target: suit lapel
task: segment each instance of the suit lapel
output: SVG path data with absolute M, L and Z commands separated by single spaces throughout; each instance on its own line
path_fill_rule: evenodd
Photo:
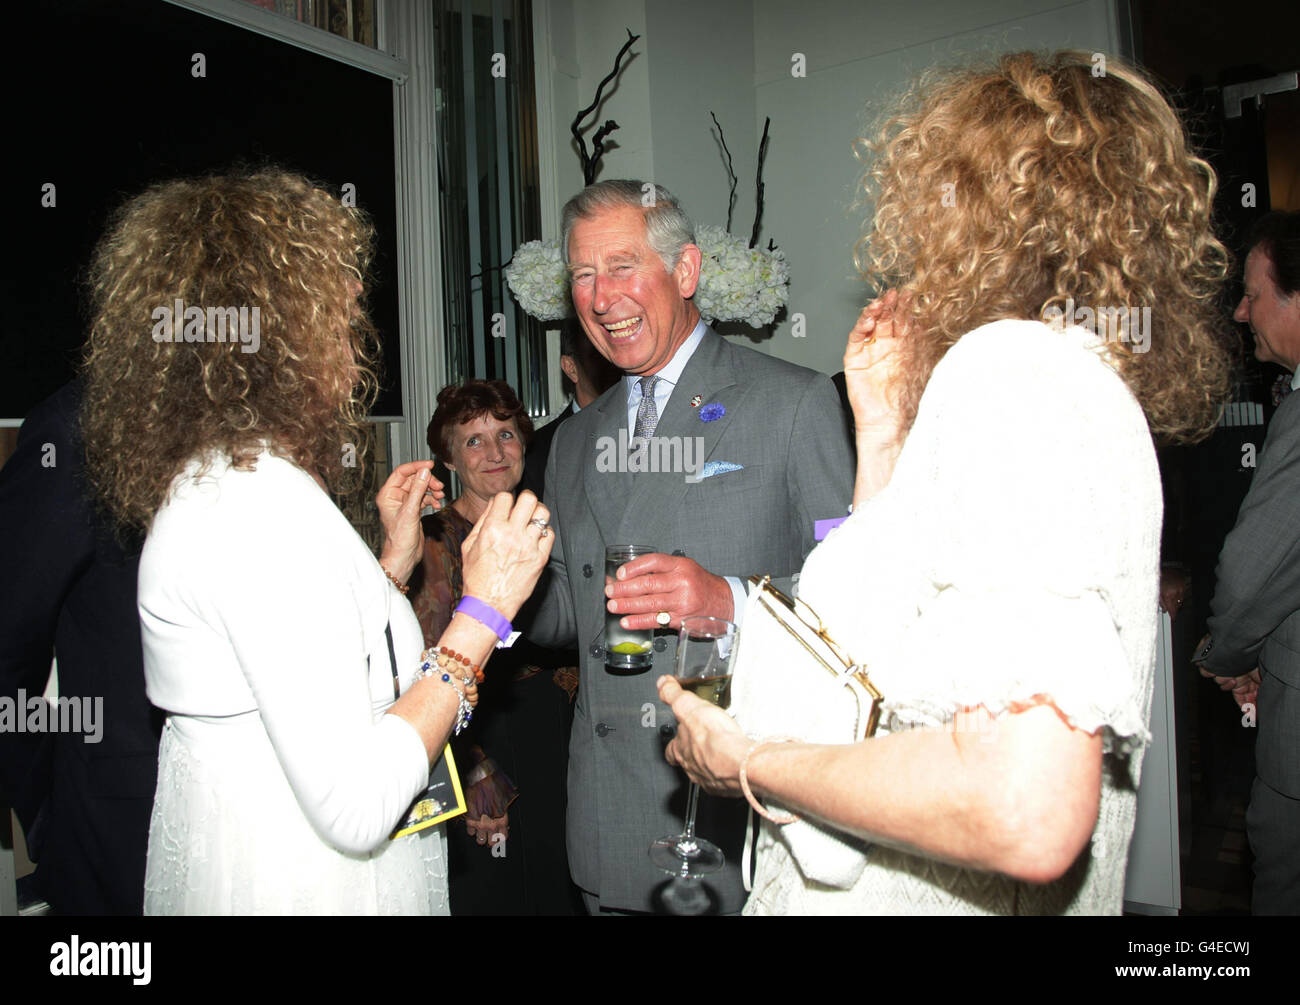
M 684 369 L 655 431 L 655 438 L 674 438 L 682 444 L 682 457 L 688 449 L 696 468 L 709 459 L 733 418 L 744 389 L 737 384 L 732 348 L 710 328 Z M 659 542 L 668 536 L 689 487 L 685 471 L 661 472 L 628 474 L 626 506 L 619 528 L 620 539 L 630 534 L 647 543 Z M 701 421 L 701 408 L 710 403 L 722 405 L 726 413 L 711 422 Z M 701 396 L 701 406 L 692 406 L 691 402 L 696 395 Z
M 617 470 L 603 470 L 602 455 L 608 456 L 608 451 L 601 448 L 610 442 L 617 448 L 620 431 L 626 431 L 627 412 L 625 383 L 621 380 L 589 407 L 597 411 L 598 418 L 590 433 L 583 473 L 585 494 L 598 527 L 610 543 L 640 543 L 617 539 L 628 500 L 633 491 L 631 474 Z

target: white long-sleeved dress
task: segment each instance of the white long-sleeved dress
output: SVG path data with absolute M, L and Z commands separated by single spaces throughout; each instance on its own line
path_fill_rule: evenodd
M 1078 729 L 1103 732 L 1104 756 L 1100 810 L 1092 841 L 1061 880 L 1039 886 L 861 842 L 805 821 L 785 831 L 763 821 L 756 851 L 756 874 L 746 913 L 987 914 L 1120 913 L 1154 671 L 1162 497 L 1154 449 L 1141 407 L 1108 361 L 1107 348 L 1080 328 L 1058 332 L 1039 322 L 1004 320 L 964 335 L 935 368 L 888 487 L 856 511 L 807 558 L 799 591 L 854 660 L 864 663 L 887 700 L 879 734 L 951 722 L 961 709 L 983 705 L 997 716 L 1018 705 L 1050 700 Z M 765 735 L 786 733 L 803 674 L 823 674 L 808 664 L 760 668 L 751 700 Z
M 394 682 L 384 626 L 391 625 L 401 689 L 410 685 L 422 646 L 420 628 L 409 603 L 392 589 L 376 560 L 342 514 L 308 474 L 287 460 L 263 452 L 252 471 L 233 470 L 223 458 L 196 484 L 197 460 L 178 478 L 153 524 L 140 562 L 139 599 L 148 697 L 168 714 L 160 749 L 159 780 L 150 830 L 145 903 L 147 914 L 376 914 L 447 913 L 445 838 L 441 826 L 391 842 L 387 836 L 428 780 L 427 755 L 414 727 L 384 712 L 394 701 Z

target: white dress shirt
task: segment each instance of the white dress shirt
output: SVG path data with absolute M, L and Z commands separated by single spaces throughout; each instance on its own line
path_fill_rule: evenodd
M 685 341 L 666 365 L 653 376 L 660 378 L 655 386 L 655 402 L 658 416 L 662 415 L 687 363 L 694 353 L 702 340 L 707 327 L 702 318 Z M 641 376 L 625 374 L 623 378 L 628 401 L 628 429 L 630 434 L 635 430 L 637 413 L 643 396 L 640 384 Z

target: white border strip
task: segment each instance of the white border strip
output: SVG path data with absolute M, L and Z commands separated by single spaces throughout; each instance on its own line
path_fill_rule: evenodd
M 407 61 L 389 53 L 337 36 L 317 27 L 299 22 L 240 0 L 165 0 L 170 3 L 331 58 L 390 79 L 397 83 L 404 83 L 410 71 Z M 383 20 L 385 3 L 376 7 L 376 39 L 387 39 L 389 33 L 380 30 L 379 25 Z

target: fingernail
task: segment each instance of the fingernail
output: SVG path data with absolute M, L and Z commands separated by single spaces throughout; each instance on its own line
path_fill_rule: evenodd
M 419 473 L 419 478 L 422 480 L 429 480 L 431 473 L 430 469 L 424 469 L 422 468 Z

